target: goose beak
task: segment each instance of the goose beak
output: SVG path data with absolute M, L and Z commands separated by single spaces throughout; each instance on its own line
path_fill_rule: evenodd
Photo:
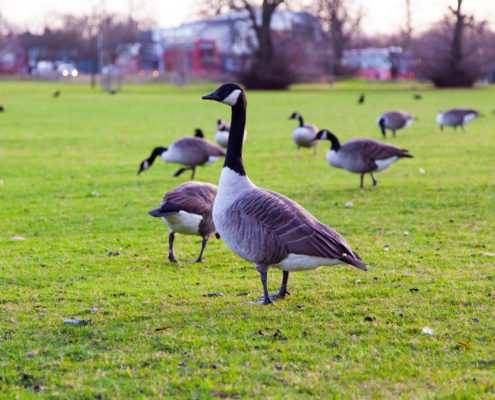
M 202 99 L 205 100 L 210 100 L 221 101 L 221 99 L 218 94 L 218 89 L 210 94 L 202 96 Z

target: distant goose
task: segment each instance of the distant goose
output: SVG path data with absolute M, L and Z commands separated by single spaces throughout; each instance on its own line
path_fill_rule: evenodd
M 221 147 L 226 148 L 227 146 L 230 129 L 230 125 L 227 125 L 223 119 L 218 119 L 217 122 L 217 129 L 215 133 L 214 138 L 215 142 L 221 146 Z M 245 141 L 247 136 L 247 132 L 245 129 L 244 134 L 244 143 Z
M 195 130 L 195 135 L 193 136 L 200 138 L 204 138 L 204 134 L 202 130 L 198 128 L 196 129 Z
M 150 156 L 141 163 L 138 174 L 151 167 L 156 157 L 159 155 L 164 162 L 177 163 L 185 166 L 179 169 L 173 176 L 178 176 L 188 169 L 192 171 L 191 179 L 194 179 L 196 166 L 207 166 L 217 161 L 226 154 L 224 149 L 216 145 L 211 143 L 200 137 L 183 137 L 173 142 L 168 148 L 164 147 L 158 147 L 154 148 Z
M 373 186 L 378 185 L 373 173 L 385 169 L 399 159 L 405 157 L 412 158 L 413 156 L 404 149 L 372 139 L 364 138 L 353 139 L 346 142 L 341 145 L 337 137 L 327 130 L 320 130 L 315 138 L 322 140 L 331 140 L 331 148 L 327 151 L 326 158 L 328 163 L 337 168 L 342 168 L 354 173 L 361 173 L 361 182 L 360 187 L 363 188 L 365 173 L 370 173 L 373 181 Z
M 264 291 L 263 304 L 270 304 L 273 298 L 282 298 L 289 293 L 287 287 L 289 272 L 293 271 L 314 269 L 318 267 L 346 263 L 366 271 L 367 269 L 360 256 L 352 250 L 344 238 L 331 228 L 320 222 L 307 211 L 289 198 L 274 192 L 257 187 L 247 178 L 242 159 L 242 145 L 246 116 L 247 101 L 243 90 L 235 84 L 229 83 L 221 86 L 214 92 L 201 98 L 221 102 L 232 107 L 231 129 L 224 166 L 221 175 L 217 195 L 213 208 L 213 221 L 218 232 L 229 248 L 240 257 L 254 263 L 261 276 Z M 270 266 L 283 270 L 283 278 L 279 293 L 270 296 L 267 287 L 267 273 Z
M 2 105 L 0 105 L 0 112 L 4 112 L 5 111 L 5 107 Z
M 479 116 L 479 111 L 472 109 L 457 108 L 453 108 L 444 112 L 439 112 L 436 117 L 436 121 L 439 126 L 443 131 L 443 126 L 452 126 L 456 130 L 457 126 L 461 126 L 461 127 L 464 132 L 464 125 Z
M 312 124 L 305 124 L 302 115 L 298 112 L 294 112 L 288 119 L 299 119 L 299 125 L 294 128 L 292 135 L 293 139 L 297 146 L 298 154 L 301 147 L 309 148 L 313 148 L 315 155 L 317 142 L 313 140 L 318 130 L 316 126 Z
M 217 188 L 214 184 L 195 182 L 187 182 L 178 186 L 174 189 L 166 193 L 158 208 L 148 212 L 152 217 L 160 217 L 170 229 L 169 236 L 169 261 L 176 262 L 173 250 L 174 234 L 179 233 L 189 235 L 198 235 L 203 238 L 201 250 L 199 255 L 195 262 L 201 262 L 203 253 L 211 234 L 215 233 L 215 228 L 212 219 L 212 211 L 213 203 L 217 192 Z
M 61 92 L 59 91 L 61 90 L 58 90 L 56 91 L 51 95 L 56 98 L 59 97 Z
M 365 101 L 365 94 L 361 94 L 358 100 L 359 105 L 360 104 L 363 104 Z
M 421 100 L 423 98 L 421 94 L 416 94 L 412 97 L 416 100 Z
M 394 111 L 389 111 L 382 114 L 377 118 L 376 123 L 379 126 L 384 137 L 386 137 L 386 129 L 392 130 L 394 138 L 396 135 L 396 130 L 402 129 L 409 126 L 413 122 L 415 118 L 413 115 L 397 110 L 392 110 Z

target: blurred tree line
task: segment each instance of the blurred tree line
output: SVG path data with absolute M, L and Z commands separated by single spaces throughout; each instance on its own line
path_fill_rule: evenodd
M 300 71 L 296 73 L 293 67 L 294 55 L 298 48 L 307 60 L 308 69 L 311 62 L 319 62 L 326 74 L 339 77 L 348 72 L 341 62 L 344 50 L 354 48 L 401 46 L 410 53 L 415 61 L 416 78 L 431 80 L 436 86 L 472 86 L 477 79 L 486 75 L 490 65 L 495 65 L 495 33 L 486 21 L 478 21 L 463 11 L 462 6 L 469 0 L 452 0 L 443 17 L 426 31 L 414 32 L 411 17 L 411 10 L 415 0 L 399 0 L 403 5 L 403 15 L 396 17 L 403 21 L 401 30 L 391 35 L 365 35 L 362 28 L 366 9 L 357 8 L 354 0 L 316 0 L 309 2 L 298 0 L 197 0 L 201 18 L 226 13 L 233 10 L 244 10 L 248 13 L 256 39 L 253 45 L 253 56 L 237 78 L 249 88 L 284 88 L 299 79 Z M 62 15 L 53 17 L 41 35 L 28 32 L 16 32 L 0 13 L 0 44 L 15 37 L 22 47 L 36 50 L 61 59 L 79 60 L 83 59 L 94 60 L 98 45 L 98 37 L 104 38 L 102 57 L 104 63 L 112 63 L 116 60 L 119 44 L 139 42 L 139 30 L 156 26 L 150 18 L 138 18 L 131 12 L 127 15 L 111 14 L 96 9 L 86 16 Z M 274 13 L 279 10 L 309 11 L 318 17 L 322 27 L 324 52 L 332 62 L 326 65 L 324 60 L 311 60 L 307 53 L 308 42 L 304 32 L 300 32 L 284 41 L 274 37 L 274 33 L 270 26 Z

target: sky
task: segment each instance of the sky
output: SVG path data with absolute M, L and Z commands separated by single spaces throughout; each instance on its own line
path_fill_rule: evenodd
M 173 27 L 185 22 L 201 19 L 197 11 L 197 5 L 200 0 L 78 0 L 73 1 L 47 0 L 0 0 L 0 16 L 22 29 L 29 29 L 34 32 L 40 31 L 54 13 L 89 14 L 92 8 L 103 5 L 108 12 L 120 12 L 128 14 L 130 8 L 138 18 L 150 16 L 157 22 L 158 27 Z M 368 34 L 381 33 L 389 34 L 398 31 L 405 22 L 405 0 L 348 0 L 357 6 L 361 5 L 365 11 L 365 16 L 363 20 L 363 30 Z M 446 11 L 448 5 L 454 5 L 456 0 L 410 0 L 412 7 L 412 19 L 414 30 L 419 31 L 429 28 L 430 24 L 440 19 Z M 472 13 L 479 19 L 486 19 L 495 27 L 495 0 L 464 0 L 463 8 L 465 12 Z M 313 0 L 302 0 L 307 4 Z M 294 4 L 299 0 L 291 0 Z

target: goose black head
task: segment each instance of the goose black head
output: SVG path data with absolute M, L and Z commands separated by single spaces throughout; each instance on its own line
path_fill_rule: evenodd
M 227 83 L 221 85 L 217 90 L 208 95 L 202 96 L 202 99 L 209 100 L 213 100 L 232 106 L 237 106 L 241 101 L 244 106 L 248 105 L 246 99 L 244 92 L 241 87 L 233 83 Z
M 222 119 L 218 119 L 217 122 L 217 128 L 218 130 L 222 130 L 224 129 L 226 124 L 224 120 Z
M 297 119 L 301 117 L 301 116 L 299 112 L 295 112 L 288 118 L 291 119 Z
M 195 137 L 202 138 L 204 138 L 204 135 L 202 130 L 198 128 L 196 129 L 195 130 Z
M 318 132 L 312 140 L 312 141 L 321 140 L 330 140 L 332 144 L 331 148 L 337 152 L 340 148 L 340 143 L 338 139 L 333 133 L 326 129 L 323 129 Z
M 139 174 L 149 168 L 150 168 L 154 161 L 157 156 L 161 156 L 163 152 L 167 151 L 167 148 L 163 147 L 158 147 L 154 148 L 149 158 L 148 158 L 141 162 L 139 169 L 136 174 Z

